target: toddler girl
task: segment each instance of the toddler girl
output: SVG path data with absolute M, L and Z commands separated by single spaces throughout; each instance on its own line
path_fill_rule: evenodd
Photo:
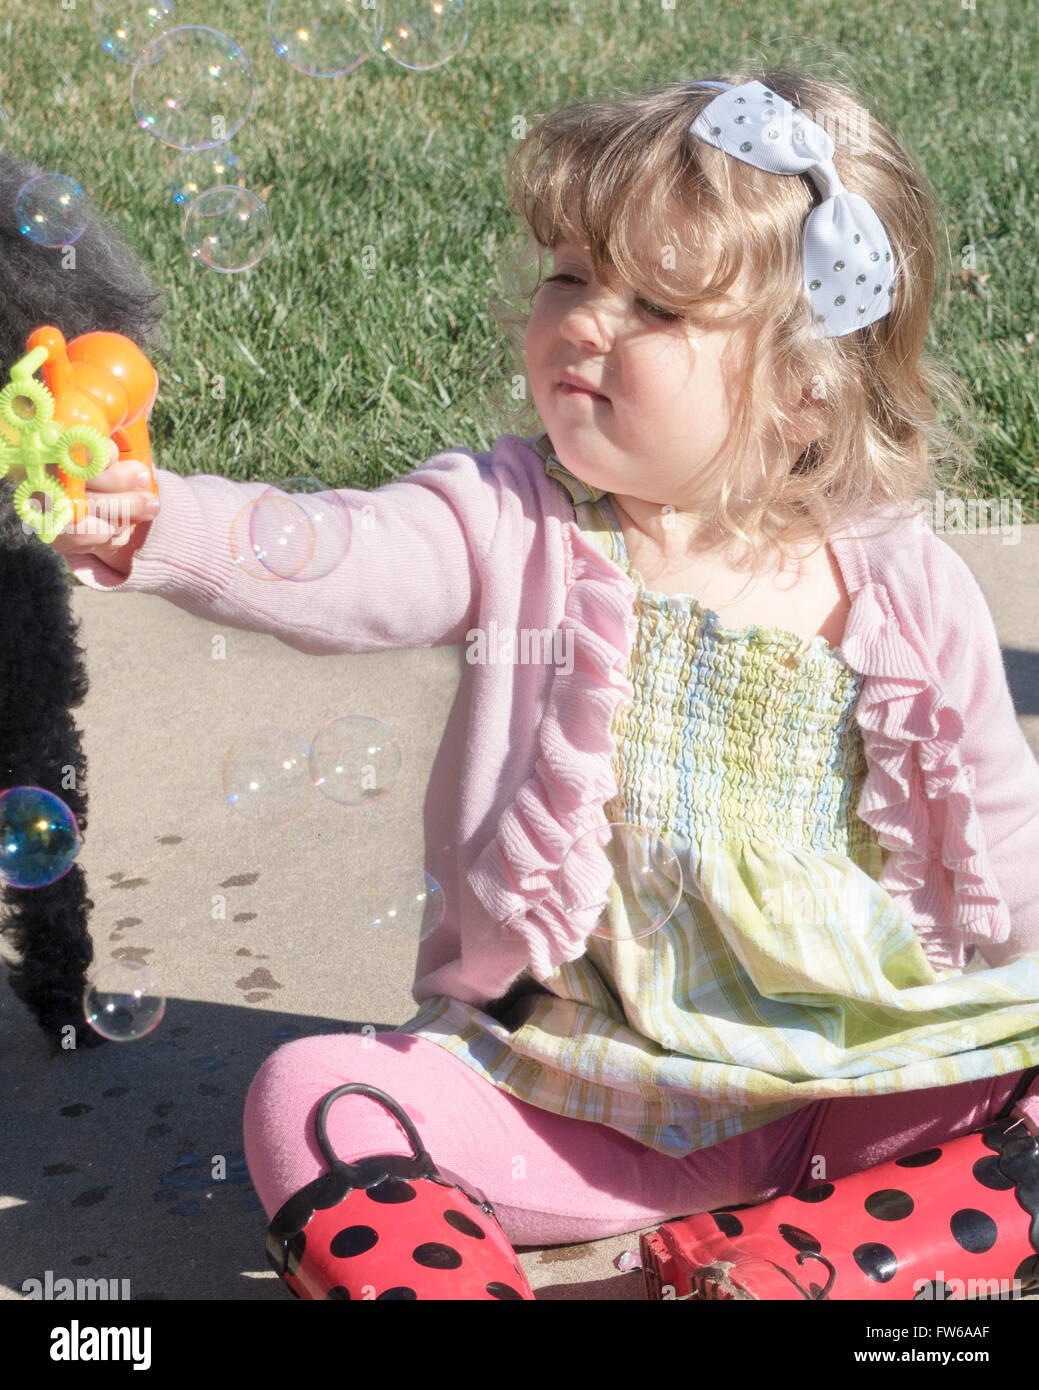
M 113 465 L 90 486 L 135 524 L 58 540 L 75 574 L 92 587 L 159 593 L 211 620 L 268 632 L 308 652 L 356 652 L 517 637 L 520 656 L 469 656 L 428 793 L 426 866 L 445 891 L 444 923 L 419 944 L 414 1017 L 389 1034 L 317 1036 L 278 1048 L 251 1084 L 243 1122 L 250 1173 L 269 1215 L 324 1170 L 313 1127 L 318 1100 L 342 1082 L 370 1082 L 403 1105 L 435 1161 L 489 1198 L 511 1242 L 538 1245 L 602 1238 L 694 1212 L 762 1202 L 974 1131 L 1005 1109 L 1039 1122 L 1039 769 L 1016 720 L 992 619 L 968 567 L 920 518 L 942 436 L 933 402 L 956 404 L 955 382 L 922 354 L 936 274 L 935 221 L 926 182 L 894 137 L 841 87 L 787 71 L 737 74 L 556 112 L 529 134 L 510 167 L 513 203 L 552 262 L 525 323 L 526 370 L 544 433 L 501 436 L 488 454 L 453 448 L 375 492 L 340 490 L 350 507 L 371 509 L 340 568 L 314 584 L 263 584 L 234 567 L 226 541 L 233 516 L 266 485 L 158 471 L 161 512 L 151 521 L 139 512 L 128 467 Z M 682 875 L 641 885 L 619 872 L 607 893 L 592 832 L 608 823 L 642 827 L 674 854 Z M 410 1148 L 391 1115 L 356 1094 L 330 1109 L 328 1139 L 343 1159 Z M 572 846 L 580 883 L 600 890 L 569 912 L 559 872 Z M 828 130 L 860 136 L 834 149 Z

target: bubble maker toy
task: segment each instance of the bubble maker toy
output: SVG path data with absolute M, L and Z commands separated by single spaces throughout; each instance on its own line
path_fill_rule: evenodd
M 17 482 L 12 501 L 18 516 L 48 545 L 70 524 L 77 525 L 87 513 L 85 482 L 109 465 L 110 439 L 117 444 L 119 460 L 135 459 L 149 468 L 151 492 L 159 494 L 152 464 L 147 419 L 158 392 L 158 377 L 151 362 L 131 339 L 117 333 L 101 332 L 84 333 L 67 343 L 59 329 L 45 325 L 33 331 L 27 342 L 27 354 L 13 366 L 8 384 L 0 392 L 0 479 L 9 474 Z M 42 508 L 33 504 L 34 494 L 42 494 L 46 502 Z M 34 374 L 42 369 L 42 383 Z

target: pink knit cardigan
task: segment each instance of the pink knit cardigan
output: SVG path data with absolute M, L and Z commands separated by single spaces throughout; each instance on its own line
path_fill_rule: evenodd
M 597 910 L 568 915 L 559 898 L 558 869 L 572 841 L 605 820 L 602 807 L 617 791 L 611 765 L 613 711 L 634 693 L 625 676 L 635 628 L 633 582 L 582 534 L 565 488 L 549 477 L 531 439 L 503 434 L 488 454 L 453 448 L 430 459 L 408 476 L 374 491 L 340 490 L 353 515 L 352 543 L 344 560 L 330 575 L 309 583 L 260 581 L 233 564 L 228 542 L 233 517 L 267 485 L 157 470 L 162 508 L 126 579 L 92 556 L 68 559 L 72 572 L 92 589 L 152 592 L 213 623 L 266 632 L 307 653 L 352 653 L 468 643 L 478 631 L 573 631 L 572 670 L 560 662 L 467 662 L 428 789 L 425 811 L 427 869 L 444 888 L 444 923 L 420 944 L 413 994 L 417 1003 L 440 992 L 480 1006 L 501 997 L 525 970 L 539 980 L 582 953 Z M 840 650 L 864 680 L 855 710 L 869 771 L 855 810 L 891 852 L 879 881 L 911 920 L 934 967 L 963 967 L 974 945 L 990 966 L 1039 949 L 1039 768 L 1017 720 L 991 615 L 968 566 L 914 514 L 885 513 L 831 538 L 852 605 Z

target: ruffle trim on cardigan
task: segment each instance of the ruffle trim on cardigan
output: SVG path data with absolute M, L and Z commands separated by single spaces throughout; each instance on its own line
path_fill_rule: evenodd
M 962 764 L 958 746 L 965 730 L 961 713 L 941 694 L 901 632 L 883 586 L 870 581 L 855 593 L 841 649 L 850 666 L 865 677 L 856 709 L 869 769 L 855 812 L 877 832 L 880 845 L 891 852 L 878 881 L 912 922 L 930 961 L 940 968 L 963 968 L 968 943 L 1006 941 L 1011 928 L 1009 913 L 989 865 L 983 831 L 973 804 L 973 771 Z
M 501 817 L 495 838 L 487 844 L 466 879 L 491 917 L 526 943 L 534 977 L 542 982 L 561 964 L 579 958 L 607 900 L 606 891 L 611 874 L 608 861 L 591 830 L 607 825 L 603 807 L 618 793 L 613 767 L 612 719 L 619 702 L 632 699 L 634 691 L 625 673 L 638 624 L 633 605 L 636 589 L 574 525 L 563 525 L 568 591 L 560 629 L 573 631 L 573 663 L 569 674 L 557 668 L 549 678 L 548 702 L 538 732 L 539 753 L 532 774 Z M 581 907 L 567 912 L 560 890 L 560 870 L 564 859 L 579 839 L 582 845 L 567 862 L 567 881 Z

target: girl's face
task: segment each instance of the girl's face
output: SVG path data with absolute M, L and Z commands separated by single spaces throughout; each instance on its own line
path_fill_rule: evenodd
M 742 380 L 737 366 L 748 330 L 746 319 L 714 320 L 720 311 L 713 305 L 699 310 L 703 316 L 694 323 L 663 315 L 673 306 L 645 302 L 629 287 L 617 286 L 610 292 L 596 282 L 586 246 L 563 242 L 553 249 L 553 275 L 538 289 L 526 331 L 526 360 L 532 393 L 541 419 L 563 464 L 587 485 L 652 503 L 697 512 L 716 496 L 731 465 L 728 454 L 740 419 Z M 561 381 L 568 372 L 586 381 L 606 399 L 569 391 Z

